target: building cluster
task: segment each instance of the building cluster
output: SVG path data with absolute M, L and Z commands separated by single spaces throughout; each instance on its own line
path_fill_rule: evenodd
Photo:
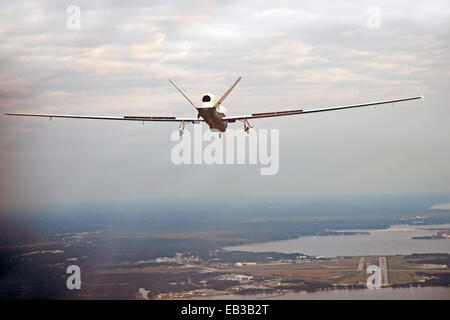
M 438 232 L 437 233 L 437 237 L 442 238 L 450 238 L 450 232 L 448 231 L 440 231 Z
M 168 257 L 159 257 L 154 259 L 150 259 L 145 262 L 165 263 L 176 263 L 180 264 L 187 263 L 201 263 L 201 261 L 200 257 L 193 255 L 188 256 L 181 253 L 176 253 L 175 257 L 170 258 Z
M 223 280 L 234 281 L 245 282 L 249 281 L 253 279 L 253 276 L 245 275 L 228 274 L 224 274 L 217 277 L 217 280 Z

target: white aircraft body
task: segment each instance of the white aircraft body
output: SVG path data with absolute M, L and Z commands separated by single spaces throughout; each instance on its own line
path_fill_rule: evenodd
M 234 123 L 236 120 L 243 121 L 244 129 L 247 133 L 251 127 L 248 120 L 253 119 L 305 114 L 338 110 L 371 106 L 407 101 L 421 99 L 424 97 L 420 96 L 406 98 L 343 106 L 307 110 L 299 109 L 259 113 L 254 113 L 245 115 L 231 116 L 226 116 L 226 110 L 222 105 L 222 103 L 235 86 L 241 80 L 240 76 L 229 89 L 224 94 L 220 99 L 216 100 L 213 95 L 209 94 L 202 95 L 202 105 L 199 107 L 194 104 L 173 82 L 169 80 L 175 87 L 189 102 L 198 112 L 197 117 L 188 118 L 184 117 L 164 116 L 123 116 L 119 117 L 115 116 L 74 115 L 46 114 L 10 113 L 5 113 L 5 115 L 18 116 L 45 117 L 50 119 L 55 118 L 95 119 L 104 120 L 143 121 L 155 121 L 178 122 L 179 124 L 180 134 L 183 134 L 185 123 L 206 122 L 212 131 L 225 132 L 229 123 Z

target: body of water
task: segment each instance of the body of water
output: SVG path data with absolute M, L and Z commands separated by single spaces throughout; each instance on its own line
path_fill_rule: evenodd
M 211 299 L 226 300 L 230 299 L 241 300 L 252 300 L 256 299 L 267 300 L 344 300 L 450 300 L 450 287 L 412 287 L 410 288 L 397 288 L 368 289 L 351 289 L 325 290 L 314 292 L 294 292 L 281 295 L 274 295 L 264 294 L 241 296 L 243 295 L 224 295 L 205 298 L 206 299 Z
M 416 253 L 450 253 L 450 239 L 428 240 L 422 240 L 412 239 L 412 237 L 436 235 L 437 231 L 427 229 L 440 228 L 444 229 L 450 228 L 450 224 L 445 224 L 441 225 L 428 225 L 424 226 L 402 225 L 396 225 L 392 226 L 388 229 L 374 230 L 345 230 L 348 231 L 362 231 L 370 233 L 365 235 L 331 236 L 307 236 L 289 240 L 276 241 L 229 247 L 224 249 L 234 251 L 266 252 L 299 253 L 310 255 L 331 257 L 342 256 L 392 255 L 400 254 L 405 255 Z

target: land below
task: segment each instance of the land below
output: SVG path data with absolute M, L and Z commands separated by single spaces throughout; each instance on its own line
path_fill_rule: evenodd
M 450 255 L 446 253 L 429 253 L 405 255 L 369 255 L 326 257 L 297 252 L 293 253 L 227 251 L 222 248 L 238 245 L 297 238 L 303 236 L 341 236 L 350 237 L 367 233 L 358 230 L 385 229 L 397 224 L 436 225 L 450 223 L 450 213 L 425 211 L 422 215 L 369 216 L 321 215 L 311 216 L 294 210 L 288 214 L 274 216 L 267 213 L 244 214 L 240 211 L 231 211 L 226 215 L 207 212 L 169 215 L 163 210 L 151 214 L 141 215 L 94 214 L 77 210 L 63 216 L 44 214 L 3 216 L 0 226 L 0 299 L 186 299 L 230 294 L 251 295 L 260 293 L 282 295 L 289 292 L 327 290 L 346 288 L 366 288 L 368 266 L 376 265 L 381 268 L 381 285 L 387 287 L 432 286 L 450 286 Z M 66 285 L 67 267 L 76 264 L 81 270 L 81 290 L 69 290 Z M 448 230 L 434 229 L 441 238 L 448 234 Z

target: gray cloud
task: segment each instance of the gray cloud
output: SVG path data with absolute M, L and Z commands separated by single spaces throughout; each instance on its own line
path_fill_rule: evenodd
M 165 79 L 170 77 L 198 102 L 203 92 L 213 92 L 218 96 L 241 74 L 244 79 L 225 101 L 229 114 L 338 105 L 421 94 L 426 94 L 426 103 L 414 102 L 401 105 L 290 118 L 254 121 L 258 128 L 280 128 L 280 173 L 272 177 L 259 177 L 258 168 L 250 166 L 176 167 L 170 161 L 170 133 L 177 125 L 165 124 L 132 124 L 34 119 L 0 118 L 0 171 L 4 178 L 0 185 L 1 202 L 4 206 L 44 203 L 123 199 L 142 199 L 160 197 L 233 196 L 302 195 L 306 194 L 450 192 L 450 136 L 448 107 L 450 76 L 449 42 L 450 32 L 448 1 L 406 2 L 377 1 L 381 11 L 381 29 L 372 31 L 366 27 L 367 9 L 373 2 L 282 1 L 272 2 L 154 1 L 144 6 L 141 1 L 76 2 L 81 7 L 82 30 L 71 31 L 66 28 L 66 4 L 59 1 L 40 3 L 15 2 L 4 4 L 0 17 L 0 111 L 17 111 L 118 115 L 127 114 L 146 114 L 192 116 L 193 110 Z

